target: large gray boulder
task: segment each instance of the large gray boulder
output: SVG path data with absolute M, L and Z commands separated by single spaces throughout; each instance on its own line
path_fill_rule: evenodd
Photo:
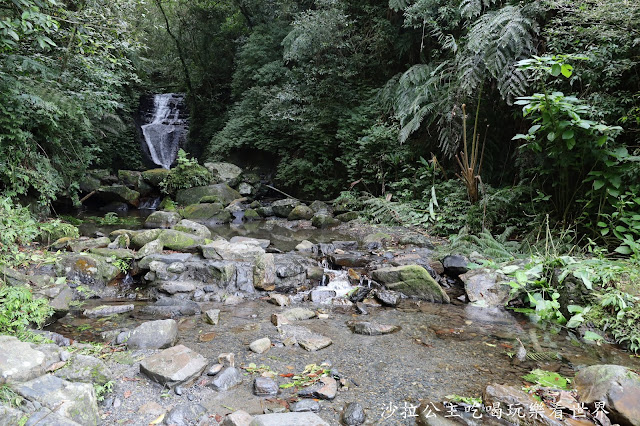
M 239 178 L 243 171 L 240 167 L 230 163 L 220 162 L 208 162 L 204 163 L 204 167 L 208 169 L 212 174 L 213 176 L 217 176 L 220 180 L 226 183 L 231 182 Z
M 176 193 L 176 201 L 181 205 L 185 206 L 199 203 L 205 196 L 207 201 L 208 202 L 219 202 L 226 206 L 236 199 L 243 197 L 238 192 L 230 187 L 226 184 L 222 183 L 222 184 L 211 185 L 180 190 Z
M 112 379 L 110 370 L 102 360 L 88 355 L 76 354 L 69 359 L 64 367 L 55 371 L 54 375 L 62 379 L 73 382 L 94 383 L 99 385 L 103 385 Z
M 483 304 L 488 307 L 498 307 L 503 306 L 509 300 L 510 287 L 507 283 L 507 277 L 503 274 L 487 268 L 479 268 L 468 271 L 458 277 L 463 281 L 466 292 L 470 302 L 478 302 Z
M 155 211 L 145 219 L 144 228 L 161 228 L 165 229 L 173 227 L 175 225 L 180 221 L 181 217 L 179 213 L 170 211 Z
M 110 262 L 108 258 L 93 254 L 65 253 L 58 259 L 55 267 L 57 276 L 64 276 L 70 281 L 76 281 L 89 286 L 104 286 L 117 277 L 121 271 Z
M 292 211 L 293 211 L 296 206 L 303 204 L 299 201 L 291 198 L 284 199 L 278 200 L 272 203 L 271 207 L 274 214 L 279 217 L 287 218 Z
M 207 227 L 203 225 L 187 219 L 183 219 L 174 226 L 173 229 L 179 231 L 189 233 L 204 238 L 209 239 L 212 235 L 211 231 Z
M 176 321 L 171 319 L 146 322 L 141 324 L 133 330 L 127 342 L 128 349 L 163 349 L 175 345 L 178 337 L 178 329 Z
M 0 381 L 4 383 L 10 383 L 26 381 L 33 379 L 43 374 L 45 368 L 46 356 L 43 352 L 32 349 L 28 343 L 22 342 L 15 337 L 6 335 L 0 335 Z
M 199 247 L 205 243 L 205 239 L 196 235 L 171 229 L 172 230 L 164 230 L 157 239 L 162 243 L 164 248 L 183 252 L 194 252 L 198 251 Z
M 421 266 L 417 265 L 408 265 L 403 266 L 378 269 L 372 272 L 372 278 L 376 281 L 384 285 L 389 289 L 400 292 L 408 296 L 427 300 L 438 303 L 449 303 L 450 301 L 448 296 L 440 286 L 431 276 L 427 270 Z
M 281 413 L 265 414 L 256 416 L 248 426 L 298 426 L 302 425 L 309 426 L 329 426 L 329 423 L 326 422 L 316 414 L 311 412 L 290 412 L 286 413 Z
M 140 364 L 140 371 L 154 381 L 171 388 L 181 384 L 189 384 L 202 374 L 203 370 L 208 366 L 208 361 L 201 355 L 182 345 L 177 345 L 146 358 Z
M 255 262 L 257 258 L 265 255 L 265 251 L 258 243 L 242 242 L 232 243 L 225 240 L 217 240 L 201 247 L 204 258 L 211 259 L 237 261 L 248 261 Z

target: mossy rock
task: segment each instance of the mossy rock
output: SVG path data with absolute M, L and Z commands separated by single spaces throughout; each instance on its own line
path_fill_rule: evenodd
M 163 230 L 158 239 L 166 249 L 184 252 L 194 252 L 198 251 L 198 248 L 205 243 L 205 239 L 201 237 L 191 234 L 174 230 Z
M 384 285 L 389 289 L 400 292 L 411 297 L 415 297 L 437 303 L 449 303 L 450 301 L 448 296 L 437 282 L 431 276 L 427 270 L 421 266 L 417 265 L 407 265 L 403 266 L 377 269 L 372 272 L 372 278 L 376 281 Z
M 107 247 L 112 241 L 107 237 L 101 237 L 97 238 L 88 239 L 84 238 L 76 239 L 69 241 L 68 244 L 72 251 L 76 252 L 80 252 L 86 250 L 94 248 L 100 248 Z
M 222 211 L 223 211 L 223 205 L 220 203 L 203 203 L 201 204 L 193 204 L 188 206 L 181 210 L 182 215 L 185 219 L 194 220 L 207 220 L 212 219 Z
M 158 238 L 163 231 L 162 229 L 151 229 L 147 230 L 143 230 L 134 232 L 131 236 L 131 242 L 134 247 L 139 248 L 154 240 L 158 239 Z
M 260 220 L 262 218 L 261 217 L 256 210 L 252 209 L 246 209 L 244 213 L 244 218 L 248 221 Z
M 235 180 L 239 178 L 243 171 L 240 167 L 230 163 L 220 162 L 210 162 L 204 163 L 204 167 L 206 167 L 212 174 L 220 179 L 225 182 L 229 182 Z
M 324 229 L 334 227 L 340 224 L 340 221 L 334 218 L 330 214 L 316 213 L 312 219 L 312 225 L 320 229 Z
M 178 224 L 173 227 L 174 230 L 191 234 L 207 239 L 207 238 L 211 238 L 212 235 L 210 230 L 206 226 L 186 219 L 182 219 Z
M 352 212 L 348 212 L 337 215 L 336 218 L 342 222 L 348 222 L 359 218 L 359 216 L 358 212 L 350 211 Z
M 278 200 L 273 202 L 271 206 L 273 212 L 277 217 L 287 218 L 292 211 L 293 211 L 295 207 L 303 204 L 299 201 L 291 198 L 286 198 L 288 199 L 284 199 Z
M 181 218 L 180 214 L 176 212 L 166 211 L 155 211 L 150 215 L 146 218 L 144 226 L 146 228 L 171 228 L 179 222 Z
M 131 189 L 124 185 L 114 185 L 110 186 L 104 186 L 99 188 L 97 192 L 99 193 L 101 197 L 107 201 L 118 201 L 125 202 L 133 206 L 137 206 L 139 202 L 140 194 L 139 192 Z
M 93 248 L 95 249 L 90 249 L 90 253 L 102 256 L 108 258 L 112 257 L 116 259 L 125 259 L 125 260 L 134 258 L 134 251 L 127 249 L 120 249 L 98 248 Z
M 100 179 L 94 177 L 89 175 L 85 175 L 79 178 L 79 187 L 82 192 L 89 193 L 97 190 L 101 185 Z
M 227 205 L 236 199 L 241 198 L 241 195 L 235 190 L 230 187 L 226 184 L 222 183 L 223 184 L 218 184 L 191 188 L 177 191 L 176 200 L 178 204 L 185 206 L 200 203 L 203 198 L 209 196 L 217 197 L 217 200 L 224 205 Z
M 137 171 L 127 170 L 118 170 L 117 175 L 120 182 L 126 185 L 131 187 L 138 188 L 143 180 L 141 172 Z
M 309 207 L 305 205 L 298 205 L 290 212 L 287 218 L 289 220 L 307 220 L 311 219 L 314 215 L 313 210 Z
M 142 172 L 142 176 L 144 180 L 153 186 L 158 187 L 160 183 L 167 177 L 170 172 L 168 169 L 160 168 L 155 168 L 157 169 L 152 169 Z

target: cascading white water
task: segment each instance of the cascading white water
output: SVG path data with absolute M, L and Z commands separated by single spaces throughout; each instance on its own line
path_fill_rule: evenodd
M 186 134 L 186 124 L 184 120 L 180 118 L 180 107 L 185 97 L 181 94 L 167 93 L 169 94 L 158 94 L 154 95 L 154 108 L 151 123 L 140 126 L 152 161 L 163 168 L 168 169 L 175 160 L 181 143 Z

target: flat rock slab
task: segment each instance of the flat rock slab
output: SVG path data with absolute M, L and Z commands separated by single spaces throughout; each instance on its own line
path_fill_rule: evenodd
M 375 335 L 381 335 L 393 333 L 401 329 L 399 326 L 390 325 L 384 324 L 380 324 L 375 322 L 361 321 L 349 321 L 347 324 L 353 333 L 357 334 L 374 336 Z
M 254 417 L 242 410 L 238 410 L 226 416 L 221 426 L 247 426 L 250 424 Z
M 103 305 L 95 307 L 90 309 L 86 309 L 83 313 L 83 315 L 89 318 L 95 318 L 102 317 L 129 312 L 134 310 L 134 304 L 128 304 L 126 305 Z
M 330 400 L 334 399 L 337 393 L 337 389 L 338 385 L 336 380 L 331 377 L 322 377 L 318 382 L 313 385 L 303 389 L 297 393 L 299 397 L 306 398 L 314 398 L 326 400 Z
M 9 383 L 13 382 L 26 381 L 36 378 L 44 373 L 46 358 L 45 353 L 32 349 L 30 345 L 12 336 L 4 335 L 0 335 L 0 381 Z
M 253 389 L 254 395 L 261 396 L 276 396 L 279 390 L 278 384 L 273 379 L 265 377 L 255 377 L 253 385 Z
M 244 377 L 240 370 L 234 367 L 228 367 L 216 375 L 214 379 L 208 386 L 218 391 L 225 391 L 230 389 L 238 385 L 243 381 Z
M 14 387 L 15 392 L 31 401 L 36 401 L 44 406 L 60 415 L 83 425 L 96 425 L 99 419 L 97 401 L 93 385 L 86 383 L 75 383 L 67 381 L 51 375 L 46 375 Z
M 182 345 L 177 345 L 146 358 L 140 364 L 140 371 L 152 380 L 164 385 L 171 387 L 184 383 L 187 384 L 199 376 L 208 365 L 207 359 L 201 355 Z
M 279 329 L 285 339 L 289 339 L 293 344 L 297 343 L 303 348 L 309 351 L 316 351 L 326 347 L 332 344 L 332 340 L 325 336 L 315 333 L 304 327 L 284 324 Z
M 279 413 L 259 415 L 255 417 L 249 426 L 298 426 L 302 425 L 307 426 L 328 426 L 330 425 L 317 415 L 311 412 L 291 412 L 287 413 Z
M 287 320 L 292 321 L 303 320 L 312 318 L 316 316 L 315 312 L 311 310 L 303 308 L 292 308 L 282 313 Z
M 172 346 L 176 343 L 178 336 L 178 329 L 177 322 L 172 319 L 152 321 L 143 323 L 133 330 L 127 342 L 128 349 L 163 349 Z

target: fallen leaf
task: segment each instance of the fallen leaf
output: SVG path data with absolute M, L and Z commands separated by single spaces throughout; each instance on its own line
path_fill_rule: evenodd
M 65 366 L 67 362 L 63 361 L 59 361 L 51 365 L 47 368 L 46 372 L 52 372 L 57 370 Z
M 202 342 L 209 342 L 213 340 L 215 338 L 216 334 L 215 332 L 206 332 L 208 333 L 204 333 L 199 336 L 199 341 Z
M 128 390 L 126 391 L 125 391 L 123 396 L 124 396 L 125 399 L 130 397 L 132 395 L 132 391 Z
M 293 377 L 294 375 L 294 373 L 283 373 L 285 374 L 280 374 L 281 377 Z
M 161 423 L 164 419 L 165 415 L 165 413 L 163 413 L 157 418 L 148 424 L 153 425 L 157 425 Z

